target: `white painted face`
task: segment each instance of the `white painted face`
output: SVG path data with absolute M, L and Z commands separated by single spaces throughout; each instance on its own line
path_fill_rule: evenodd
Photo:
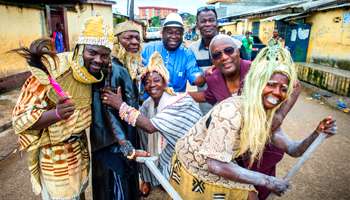
M 263 90 L 262 95 L 263 105 L 265 109 L 266 110 L 275 108 L 277 106 L 286 99 L 287 95 L 289 80 L 287 76 L 281 73 L 277 73 L 273 74 Z

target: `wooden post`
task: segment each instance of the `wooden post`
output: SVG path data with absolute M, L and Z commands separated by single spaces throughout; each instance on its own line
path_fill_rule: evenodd
M 67 13 L 67 9 L 66 7 L 62 7 L 64 28 L 64 38 L 65 48 L 66 50 L 64 51 L 70 51 L 69 39 L 68 28 L 68 22 Z
M 49 5 L 45 5 L 45 12 L 46 20 L 47 32 L 51 38 L 52 35 L 51 22 L 51 18 L 50 9 Z

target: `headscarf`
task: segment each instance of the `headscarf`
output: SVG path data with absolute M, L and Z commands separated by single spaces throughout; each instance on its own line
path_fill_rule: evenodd
M 146 76 L 147 73 L 157 72 L 164 80 L 166 85 L 168 85 L 170 76 L 169 77 L 169 73 L 165 66 L 162 58 L 159 52 L 155 51 L 150 58 L 148 65 L 144 70 L 141 76 L 142 81 Z M 166 86 L 165 91 L 166 92 L 171 95 L 175 95 L 175 94 L 172 88 Z
M 132 21 L 127 21 L 117 25 L 114 32 L 115 36 L 114 41 L 112 53 L 112 56 L 116 57 L 123 65 L 128 70 L 130 77 L 131 75 L 132 80 L 135 80 L 142 72 L 143 67 L 142 66 L 142 60 L 140 52 L 134 53 L 127 52 L 125 48 L 123 47 L 119 41 L 118 36 L 119 35 L 124 32 L 129 31 L 135 31 L 139 33 L 141 38 L 142 34 L 140 25 L 139 25 Z
M 113 40 L 114 38 L 112 30 L 108 25 L 104 23 L 102 16 L 94 16 L 87 19 L 85 23 L 82 31 L 76 43 L 76 47 L 75 47 L 71 64 L 71 67 L 73 71 L 73 75 L 75 79 L 83 83 L 88 84 L 99 82 L 103 79 L 103 73 L 101 69 L 101 77 L 99 80 L 89 73 L 87 69 L 84 65 L 83 52 L 86 45 L 94 45 L 103 46 L 111 50 L 112 50 L 113 46 Z
M 274 42 L 269 41 L 269 45 L 260 51 L 260 52 L 252 63 L 249 71 L 245 79 L 245 83 L 242 94 L 244 99 L 243 104 L 243 126 L 240 135 L 240 147 L 239 156 L 249 151 L 250 155 L 250 165 L 253 164 L 254 160 L 261 158 L 265 145 L 270 138 L 271 126 L 272 120 L 275 112 L 283 102 L 271 110 L 265 110 L 263 106 L 262 94 L 263 90 L 273 74 L 276 73 L 281 73 L 287 76 L 289 80 L 287 95 L 285 102 L 289 97 L 293 90 L 293 85 L 297 79 L 295 67 L 291 57 L 289 51 L 282 47 L 280 43 L 274 44 Z
M 83 29 L 76 43 L 79 45 L 80 44 L 97 45 L 106 47 L 112 50 L 113 46 L 113 40 L 114 38 L 112 30 L 108 25 L 104 23 L 102 16 L 94 16 L 89 18 L 85 21 L 85 23 Z

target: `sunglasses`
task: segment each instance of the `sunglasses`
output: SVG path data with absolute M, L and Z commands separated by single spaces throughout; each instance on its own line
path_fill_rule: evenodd
M 214 11 L 216 15 L 216 13 L 215 6 L 203 6 L 205 7 L 201 7 L 197 9 L 197 15 L 196 13 L 197 17 L 199 13 L 205 11 Z
M 223 53 L 224 53 L 229 56 L 233 54 L 235 50 L 236 49 L 232 47 L 228 47 L 226 48 L 221 51 L 215 52 L 211 54 L 213 60 L 217 60 L 222 58 Z

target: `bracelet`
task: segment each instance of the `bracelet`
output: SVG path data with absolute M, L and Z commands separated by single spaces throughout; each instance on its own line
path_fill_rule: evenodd
M 131 155 L 129 155 L 128 154 L 127 159 L 131 160 L 134 159 L 134 158 L 136 154 L 136 150 L 134 149 L 133 148 Z
M 60 120 L 62 120 L 62 118 L 58 112 L 57 108 L 56 106 L 55 111 L 56 117 Z
M 129 106 L 124 102 L 123 102 L 120 107 L 119 111 L 119 115 L 122 120 L 126 121 L 129 125 L 134 126 L 136 125 L 137 118 L 139 117 L 140 113 L 141 112 L 131 106 Z

